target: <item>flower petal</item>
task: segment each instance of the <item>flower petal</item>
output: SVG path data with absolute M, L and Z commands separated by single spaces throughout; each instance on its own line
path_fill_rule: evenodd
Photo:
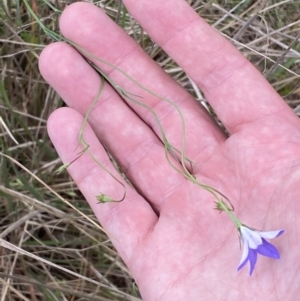
M 238 271 L 242 268 L 243 268 L 246 263 L 247 263 L 248 259 L 249 248 L 246 242 L 245 244 L 244 242 L 243 247 L 243 251 L 242 255 L 237 271 Z
M 280 255 L 277 249 L 273 245 L 268 242 L 263 238 L 263 240 L 262 238 L 263 244 L 259 245 L 257 248 L 257 253 L 261 254 L 261 255 L 269 257 L 275 259 L 280 259 Z
M 284 233 L 284 230 L 276 230 L 278 231 L 273 231 L 259 232 L 261 237 L 262 237 L 266 239 L 272 239 L 277 237 Z
M 269 243 L 266 239 L 270 239 L 275 238 L 283 234 L 285 230 L 270 231 L 262 232 L 254 230 L 243 225 L 239 229 L 241 237 L 243 244 L 243 252 L 242 257 L 239 264 L 238 269 L 239 271 L 249 260 L 249 271 L 250 277 L 254 270 L 257 260 L 257 254 L 261 254 L 261 255 L 275 259 L 279 259 L 280 257 L 279 253 L 275 246 Z
M 249 271 L 250 277 L 255 267 L 257 260 L 257 255 L 256 250 L 249 249 L 248 257 L 250 264 L 250 269 Z
M 262 244 L 262 239 L 260 235 L 260 233 L 243 226 L 241 226 L 240 229 L 241 235 L 244 242 L 247 241 L 248 246 L 252 249 L 256 249 L 258 245 Z

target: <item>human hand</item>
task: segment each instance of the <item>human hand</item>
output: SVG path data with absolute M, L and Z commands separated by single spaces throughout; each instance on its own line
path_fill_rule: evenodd
M 147 56 L 132 39 L 128 36 L 100 10 L 90 4 L 76 3 L 67 8 L 61 17 L 60 26 L 63 35 L 98 57 L 116 65 L 150 89 L 170 99 L 179 105 L 186 122 L 186 154 L 193 162 L 193 172 L 199 181 L 218 189 L 231 200 L 241 221 L 250 226 L 267 231 L 281 228 L 286 230 L 286 234 L 273 242 L 281 253 L 280 262 L 261 256 L 253 274 L 250 278 L 247 269 L 236 271 L 241 254 L 236 229 L 225 213 L 219 214 L 213 208 L 213 196 L 184 178 L 171 167 L 166 160 L 158 126 L 152 115 L 145 109 L 130 103 L 126 104 L 110 86 L 106 85 L 104 91 L 91 114 L 85 136 L 93 153 L 112 173 L 116 174 L 108 158 L 103 146 L 116 158 L 137 190 L 128 186 L 125 200 L 120 203 L 98 204 L 95 196 L 102 192 L 117 199 L 122 197 L 123 188 L 104 171 L 87 155 L 83 155 L 69 167 L 69 171 L 104 228 L 111 234 L 113 243 L 135 278 L 144 300 L 269 300 L 297 300 L 299 292 L 299 238 L 300 152 L 300 121 L 262 76 L 234 47 L 211 28 L 183 0 L 149 1 L 122 0 L 128 9 L 147 32 L 186 72 L 198 85 L 230 134 L 226 136 L 198 103 Z M 100 77 L 75 49 L 63 43 L 55 43 L 45 48 L 40 58 L 40 71 L 70 107 L 57 110 L 51 116 L 48 123 L 49 134 L 62 160 L 67 163 L 74 159 L 74 150 L 78 144 L 78 135 L 84 115 L 99 89 Z M 168 105 L 135 86 L 117 71 L 99 62 L 93 61 L 120 86 L 138 96 L 157 111 L 170 143 L 181 149 L 181 125 L 176 111 Z

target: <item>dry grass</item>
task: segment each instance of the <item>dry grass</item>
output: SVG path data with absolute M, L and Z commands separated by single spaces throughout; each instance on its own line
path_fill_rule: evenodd
M 0 116 L 1 130 L 0 135 L 1 151 L 27 168 L 31 174 L 4 156 L 1 156 L 0 195 L 0 291 L 0 301 L 13 300 L 140 300 L 138 290 L 127 269 L 118 256 L 107 237 L 97 226 L 96 220 L 84 199 L 66 172 L 57 176 L 54 172 L 61 163 L 48 138 L 46 128 L 47 118 L 52 111 L 63 105 L 63 101 L 45 82 L 39 73 L 37 61 L 41 51 L 52 39 L 47 37 L 27 11 L 22 1 L 3 1 L 0 7 L 0 68 L 1 72 L 0 91 Z M 263 0 L 259 1 L 243 0 L 189 1 L 196 11 L 218 30 L 229 38 L 244 55 L 255 64 L 289 105 L 298 112 L 300 101 L 300 78 L 299 74 L 300 48 L 299 38 L 300 30 L 300 2 L 295 0 Z M 154 59 L 185 88 L 196 95 L 191 83 L 185 74 L 148 36 L 123 7 L 120 0 L 103 0 L 96 3 L 140 44 L 150 56 Z M 58 15 L 41 0 L 30 1 L 33 10 L 51 30 L 58 32 Z M 59 0 L 50 2 L 60 11 L 68 4 Z M 48 187 L 36 180 L 35 176 L 49 185 Z M 59 195 L 72 204 L 75 209 L 62 200 Z

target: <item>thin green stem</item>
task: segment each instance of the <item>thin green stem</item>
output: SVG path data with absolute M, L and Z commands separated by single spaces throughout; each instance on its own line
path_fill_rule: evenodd
M 160 99 L 168 103 L 175 108 L 179 115 L 180 116 L 182 132 L 182 141 L 181 160 L 181 164 L 186 174 L 191 176 L 191 174 L 186 167 L 185 162 L 185 151 L 186 143 L 185 139 L 186 135 L 185 130 L 186 126 L 185 125 L 185 121 L 182 113 L 178 105 L 170 100 L 167 99 L 152 91 L 140 83 L 124 71 L 118 67 L 98 57 L 84 49 L 75 43 L 71 41 L 66 39 L 71 45 L 86 56 L 94 59 L 116 70 L 136 85 L 145 91 L 159 99 Z M 94 68 L 98 70 L 104 76 L 103 72 L 96 66 L 91 62 Z M 115 83 L 114 87 L 119 90 L 121 88 L 116 84 Z
M 222 210 L 226 212 L 232 221 L 235 225 L 237 229 L 241 229 L 239 228 L 243 225 L 242 224 L 239 220 L 232 212 L 225 203 L 221 200 L 218 203 L 218 205 Z
M 125 186 L 108 171 L 92 154 L 89 150 L 89 146 L 84 139 L 83 134 L 89 116 L 95 104 L 99 98 L 104 88 L 104 79 L 111 84 L 120 95 L 123 98 L 143 107 L 151 112 L 158 126 L 164 146 L 166 159 L 173 169 L 192 182 L 213 195 L 217 202 L 224 205 L 224 209 L 236 225 L 239 226 L 240 224 L 239 220 L 231 213 L 234 209 L 233 205 L 227 197 L 216 189 L 198 181 L 189 171 L 186 166 L 186 160 L 192 165 L 192 161 L 185 156 L 186 146 L 186 129 L 185 120 L 180 108 L 176 103 L 152 91 L 140 83 L 120 68 L 100 58 L 89 52 L 75 43 L 46 28 L 44 25 L 35 14 L 26 0 L 24 0 L 25 5 L 30 13 L 47 35 L 57 41 L 62 40 L 66 41 L 80 52 L 85 55 L 87 61 L 100 75 L 101 79 L 101 83 L 99 91 L 95 98 L 89 107 L 81 127 L 79 134 L 79 140 L 84 148 L 83 152 L 88 152 L 95 162 L 111 175 L 112 177 L 124 187 L 125 191 L 122 200 L 124 199 L 126 192 Z M 130 92 L 126 91 L 116 84 L 113 80 L 103 73 L 101 69 L 92 62 L 91 59 L 96 60 L 112 68 L 120 73 L 137 86 L 151 95 L 168 103 L 175 108 L 178 113 L 180 118 L 182 131 L 181 138 L 181 151 L 178 150 L 168 142 L 167 138 L 162 125 L 155 111 L 149 106 L 144 103 L 137 100 L 132 97 Z M 177 157 L 174 153 L 175 150 L 180 156 L 180 161 L 183 171 L 178 168 L 172 161 L 169 156 L 170 153 L 176 160 Z M 221 200 L 220 196 L 227 201 L 231 208 L 231 209 Z M 55 12 L 60 13 L 60 10 Z

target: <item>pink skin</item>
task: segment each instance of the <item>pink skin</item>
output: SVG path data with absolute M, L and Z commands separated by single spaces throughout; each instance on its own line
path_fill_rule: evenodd
M 230 198 L 241 221 L 252 227 L 265 231 L 285 229 L 286 233 L 272 242 L 281 254 L 280 261 L 260 256 L 253 274 L 250 278 L 246 267 L 236 272 L 241 255 L 237 232 L 225 213 L 219 214 L 214 210 L 213 197 L 175 172 L 166 161 L 158 127 L 153 117 L 147 110 L 131 103 L 127 105 L 107 84 L 89 119 L 90 127 L 86 128 L 85 137 L 97 159 L 118 176 L 107 157 L 103 145 L 113 154 L 137 189 L 127 188 L 127 198 L 121 203 L 97 204 L 95 196 L 101 193 L 117 198 L 122 197 L 123 188 L 98 166 L 85 154 L 68 169 L 102 225 L 111 235 L 113 243 L 133 274 L 145 301 L 162 300 L 216 301 L 221 300 L 297 300 L 299 295 L 300 201 L 300 121 L 256 69 L 228 42 L 209 26 L 182 0 L 122 0 L 128 9 L 146 31 L 187 73 L 198 85 L 230 133 L 229 138 L 222 132 L 196 101 L 163 71 L 118 27 L 99 9 L 87 3 L 77 3 L 68 7 L 61 16 L 60 27 L 63 35 L 95 55 L 116 65 L 147 87 L 179 104 L 186 120 L 186 153 L 194 162 L 194 172 L 198 180 L 214 187 Z M 63 162 L 70 162 L 77 155 L 78 135 L 84 114 L 99 89 L 100 81 L 96 73 L 73 48 L 64 43 L 55 43 L 46 47 L 40 58 L 40 69 L 43 76 L 63 98 L 70 108 L 57 109 L 49 118 L 48 127 L 49 134 Z M 94 60 L 118 84 L 132 93 L 142 96 L 141 100 L 154 108 L 160 117 L 169 141 L 179 149 L 181 145 L 181 124 L 177 113 L 168 105 L 135 86 L 113 69 Z

